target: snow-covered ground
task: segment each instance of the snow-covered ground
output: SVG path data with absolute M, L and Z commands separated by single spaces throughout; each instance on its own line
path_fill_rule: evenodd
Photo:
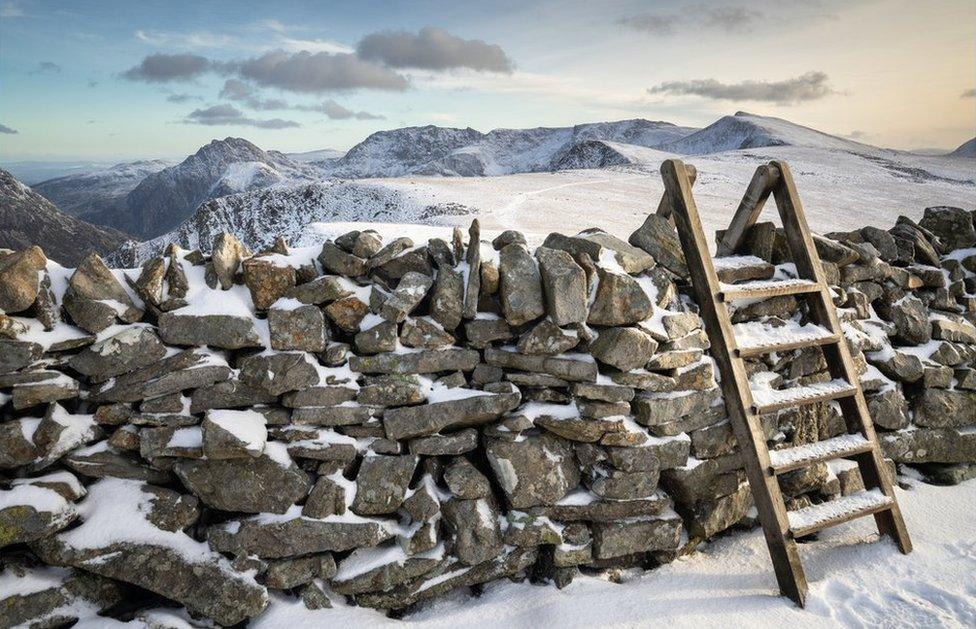
M 802 544 L 801 552 L 810 586 L 807 609 L 800 609 L 779 595 L 761 530 L 731 533 L 662 568 L 645 573 L 624 575 L 622 584 L 601 577 L 581 576 L 565 589 L 504 581 L 489 585 L 478 599 L 464 593 L 431 603 L 401 621 L 391 620 L 370 610 L 347 606 L 337 599 L 333 609 L 309 612 L 296 600 L 274 598 L 270 609 L 252 625 L 263 628 L 336 626 L 355 627 L 379 626 L 468 627 L 633 627 L 666 624 L 673 629 L 717 627 L 976 627 L 976 480 L 952 487 L 934 486 L 903 478 L 908 488 L 897 493 L 914 545 L 914 553 L 902 556 L 892 542 L 879 540 L 871 518 L 828 530 L 815 542 Z

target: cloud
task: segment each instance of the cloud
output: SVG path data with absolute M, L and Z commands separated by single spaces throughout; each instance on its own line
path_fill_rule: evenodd
M 465 40 L 439 28 L 433 27 L 424 27 L 416 34 L 405 31 L 384 31 L 368 35 L 359 42 L 356 49 L 360 57 L 367 60 L 381 62 L 390 67 L 399 68 L 413 68 L 431 70 L 443 70 L 455 68 L 467 68 L 479 71 L 511 73 L 515 65 L 500 46 L 479 40 Z
M 277 50 L 249 59 L 224 65 L 225 71 L 235 71 L 241 76 L 263 86 L 274 87 L 290 91 L 311 93 L 348 90 L 364 88 L 400 91 L 406 90 L 409 85 L 406 78 L 390 69 L 363 59 L 354 54 L 321 52 L 313 53 L 305 51 L 294 53 Z
M 20 133 L 16 130 L 1 123 L 0 124 L 0 133 L 7 134 L 17 134 Z
M 175 93 L 167 96 L 165 101 L 172 103 L 183 103 L 188 102 L 192 100 L 201 100 L 200 97 L 185 93 Z
M 0 17 L 9 18 L 24 17 L 25 14 L 17 2 L 10 0 L 0 3 Z
M 976 98 L 976 88 L 970 88 L 972 89 L 965 90 L 960 96 L 960 98 Z
M 47 61 L 43 61 L 38 63 L 34 70 L 31 71 L 30 74 L 54 74 L 62 72 L 62 67 L 54 62 Z
M 305 111 L 323 113 L 330 119 L 337 120 L 351 119 L 364 120 L 384 120 L 385 116 L 374 114 L 364 111 L 355 111 L 347 108 L 341 105 L 332 99 L 328 99 L 320 104 L 311 106 L 303 105 L 296 106 L 295 109 Z
M 666 94 L 693 95 L 715 100 L 752 101 L 771 102 L 784 105 L 791 105 L 820 99 L 836 93 L 828 84 L 828 77 L 824 72 L 812 71 L 794 78 L 778 81 L 758 81 L 750 80 L 737 83 L 723 83 L 715 79 L 704 79 L 684 81 L 674 81 L 662 83 L 647 90 L 648 94 Z
M 266 129 L 280 129 L 301 127 L 298 122 L 279 119 L 254 119 L 246 117 L 243 113 L 232 105 L 223 104 L 201 109 L 196 109 L 186 116 L 185 122 L 210 126 L 225 125 L 248 126 Z
M 220 97 L 244 103 L 248 108 L 259 110 L 271 110 L 290 109 L 289 103 L 279 99 L 268 99 L 260 98 L 256 89 L 251 85 L 237 79 L 227 79 L 220 93 Z
M 145 57 L 139 64 L 122 73 L 123 78 L 135 81 L 153 82 L 188 81 L 198 77 L 211 68 L 212 62 L 204 57 L 192 54 L 169 54 L 157 53 Z
M 751 8 L 736 5 L 714 6 L 703 4 L 694 4 L 686 7 L 682 13 L 659 12 L 646 12 L 620 18 L 616 20 L 617 25 L 657 35 L 671 35 L 681 26 L 682 30 L 708 28 L 723 30 L 729 32 L 749 31 L 755 22 L 763 18 L 763 14 Z
M 135 38 L 144 43 L 156 46 L 172 45 L 190 48 L 221 48 L 234 45 L 236 41 L 234 37 L 214 33 L 207 31 L 199 31 L 188 33 L 173 33 L 153 31 L 135 30 Z
M 92 79 L 88 79 L 87 83 L 87 87 L 90 88 L 94 88 L 98 86 L 99 84 L 98 80 Z

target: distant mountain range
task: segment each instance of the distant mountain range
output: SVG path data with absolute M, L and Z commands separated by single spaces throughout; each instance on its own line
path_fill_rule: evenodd
M 48 200 L 20 182 L 5 170 L 0 169 L 0 248 L 19 250 L 34 244 L 40 244 L 48 257 L 68 266 L 76 265 L 84 256 L 93 251 L 104 255 L 118 248 L 128 239 L 125 235 L 113 229 L 95 226 L 61 212 Z
M 949 154 L 950 156 L 957 157 L 976 158 L 976 138 L 973 138 L 964 143 Z
M 406 177 L 478 177 L 568 170 L 614 168 L 653 170 L 669 155 L 711 156 L 775 147 L 801 147 L 811 150 L 861 155 L 880 164 L 921 156 L 869 146 L 779 119 L 739 112 L 700 129 L 641 119 L 530 129 L 500 129 L 485 133 L 470 128 L 408 127 L 374 133 L 345 153 L 328 149 L 288 154 L 261 148 L 242 138 L 215 139 L 178 164 L 157 160 L 134 162 L 51 179 L 33 186 L 66 214 L 120 231 L 153 244 L 130 250 L 155 251 L 159 242 L 176 238 L 187 244 L 196 235 L 205 239 L 217 227 L 251 232 L 255 246 L 268 233 L 301 217 L 326 220 L 333 215 L 348 220 L 370 220 L 397 213 L 414 215 L 471 210 L 424 201 L 407 202 L 403 196 L 390 193 L 391 184 L 338 185 L 339 180 L 386 179 Z M 952 157 L 973 157 L 974 141 L 969 141 L 952 153 Z M 900 166 L 904 176 L 911 176 L 913 169 Z

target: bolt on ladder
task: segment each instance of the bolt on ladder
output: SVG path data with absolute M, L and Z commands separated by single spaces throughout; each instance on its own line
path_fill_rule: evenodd
M 694 168 L 674 158 L 661 164 L 665 195 L 657 211 L 674 220 L 719 373 L 723 392 L 781 592 L 803 607 L 808 587 L 797 549 L 796 539 L 857 518 L 873 515 L 880 534 L 893 538 L 902 553 L 909 553 L 912 547 L 858 379 L 835 309 L 830 290 L 787 163 L 775 161 L 759 167 L 718 247 L 719 255 L 735 264 L 732 255 L 758 217 L 767 198 L 774 196 L 798 278 L 783 281 L 763 280 L 737 284 L 720 283 L 691 190 L 697 173 Z M 865 489 L 845 497 L 788 512 L 777 477 L 785 472 L 840 458 L 854 459 L 859 469 Z M 849 434 L 786 449 L 769 450 L 760 419 L 764 413 L 831 400 L 838 402 Z M 751 390 L 744 359 L 748 358 L 810 346 L 821 347 L 831 381 L 777 390 Z M 758 333 L 735 335 L 756 324 L 733 324 L 727 304 L 744 299 L 762 299 L 789 294 L 807 302 L 811 323 L 778 333 L 782 328 L 752 328 Z

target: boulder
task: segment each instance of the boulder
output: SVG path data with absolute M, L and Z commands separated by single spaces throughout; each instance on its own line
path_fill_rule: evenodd
M 100 332 L 114 323 L 118 319 L 126 323 L 138 321 L 142 315 L 142 311 L 136 308 L 128 294 L 99 256 L 92 252 L 83 259 L 70 278 L 63 302 L 64 307 L 76 325 L 92 333 Z
M 0 257 L 0 312 L 17 313 L 27 309 L 36 301 L 40 287 L 39 273 L 45 269 L 47 260 L 41 248 L 35 245 L 15 253 Z
M 617 237 L 597 229 L 591 229 L 580 233 L 579 237 L 598 244 L 612 253 L 614 260 L 627 274 L 637 275 L 654 266 L 656 260 L 648 252 L 638 247 L 623 241 Z
M 70 524 L 78 515 L 73 505 L 57 492 L 52 489 L 31 485 L 17 485 L 9 490 L 0 490 L 0 548 L 10 545 L 31 542 L 52 535 Z
M 224 349 L 262 348 L 262 343 L 254 327 L 253 319 L 249 317 L 223 314 L 182 314 L 178 311 L 161 313 L 158 318 L 159 335 L 166 344 L 189 346 L 207 346 Z
M 498 439 L 488 439 L 485 450 L 488 460 L 499 484 L 505 494 L 509 506 L 514 509 L 524 509 L 539 505 L 553 505 L 578 485 L 580 480 L 579 469 L 570 442 L 547 434 L 537 436 L 528 436 L 520 441 L 510 441 Z
M 387 437 L 391 439 L 404 439 L 435 434 L 443 430 L 477 426 L 497 420 L 501 415 L 517 407 L 521 399 L 519 392 L 498 394 L 487 393 L 479 391 L 453 389 L 451 395 L 453 399 L 416 406 L 388 409 L 384 414 L 383 423 Z
M 319 382 L 318 370 L 303 353 L 276 353 L 252 355 L 240 361 L 240 380 L 243 384 L 263 390 L 272 395 L 279 395 L 283 393 L 305 389 Z
M 356 478 L 356 491 L 355 498 L 350 508 L 357 515 L 381 515 L 393 513 L 401 506 L 418 460 L 416 456 L 395 456 L 376 455 L 364 457 Z
M 5 374 L 19 370 L 31 364 L 41 358 L 43 351 L 43 347 L 36 343 L 25 341 L 10 340 L 0 339 L 0 374 Z
M 676 517 L 638 519 L 613 522 L 597 522 L 593 524 L 593 554 L 598 559 L 607 559 L 652 551 L 673 551 L 679 547 L 682 528 L 681 520 Z
M 318 259 L 324 269 L 329 272 L 350 277 L 357 277 L 366 274 L 366 260 L 346 252 L 341 249 L 333 243 L 326 241 L 323 245 L 321 252 Z
M 299 556 L 330 551 L 339 552 L 377 545 L 393 536 L 391 530 L 380 521 L 366 519 L 355 521 L 320 519 L 297 516 L 271 519 L 265 518 L 246 519 L 229 528 L 211 527 L 208 532 L 208 541 L 213 550 L 240 555 L 254 555 L 263 559 L 273 559 Z
M 166 355 L 166 348 L 152 328 L 130 327 L 110 337 L 87 347 L 68 361 L 70 367 L 98 382 L 124 374 L 155 363 Z
M 609 326 L 623 326 L 635 324 L 649 318 L 653 312 L 653 305 L 640 284 L 628 275 L 610 272 L 602 268 L 597 268 L 599 282 L 595 298 L 591 305 L 587 321 L 590 325 Z
M 544 290 L 546 312 L 554 325 L 561 326 L 586 322 L 588 311 L 588 286 L 585 272 L 573 259 L 571 255 L 565 251 L 540 247 L 534 252 L 538 261 Z
M 234 280 L 243 260 L 251 256 L 251 251 L 233 235 L 227 232 L 222 232 L 215 237 L 211 251 L 211 262 L 214 273 L 222 289 L 227 291 L 234 284 Z
M 456 498 L 443 505 L 444 517 L 454 533 L 454 552 L 462 563 L 471 566 L 477 565 L 492 559 L 503 551 L 503 543 L 498 520 L 498 513 L 491 500 L 483 499 L 467 500 Z
M 557 326 L 554 322 L 547 318 L 541 321 L 519 339 L 517 346 L 519 352 L 530 355 L 551 355 L 563 353 L 575 347 L 580 341 L 579 336 L 576 330 L 568 332 Z
M 502 311 L 508 323 L 515 326 L 534 320 L 546 314 L 543 296 L 541 275 L 535 261 L 526 247 L 518 244 L 510 244 L 501 250 L 499 271 L 500 275 L 500 295 Z
M 266 419 L 262 414 L 252 410 L 212 410 L 207 412 L 202 424 L 203 454 L 208 459 L 227 459 L 257 457 L 262 454 L 267 440 Z
M 275 265 L 271 260 L 259 257 L 247 258 L 242 264 L 243 268 L 244 283 L 248 288 L 255 308 L 259 310 L 265 310 L 297 284 L 295 270 L 288 266 L 283 267 Z
M 963 249 L 976 246 L 976 228 L 971 213 L 961 208 L 946 206 L 926 207 L 923 217 L 919 222 L 919 227 L 927 230 L 935 235 L 950 250 Z
M 629 239 L 630 244 L 639 247 L 651 255 L 660 264 L 679 277 L 687 277 L 689 272 L 675 227 L 668 218 L 652 212 L 647 217 L 641 227 L 632 233 Z
M 465 458 L 458 457 L 453 459 L 444 471 L 444 480 L 450 490 L 455 497 L 465 500 L 473 500 L 490 497 L 492 492 L 489 480 Z
M 313 352 L 319 352 L 324 350 L 329 336 L 325 322 L 325 317 L 321 309 L 314 305 L 303 305 L 294 308 L 273 306 L 269 309 L 267 318 L 272 349 L 279 351 L 295 350 Z
M 549 374 L 568 381 L 597 382 L 598 370 L 594 362 L 569 358 L 527 355 L 505 350 L 489 348 L 484 351 L 484 359 L 487 364 L 507 369 Z
M 961 428 L 976 426 L 976 391 L 947 390 L 943 389 L 928 388 L 923 391 L 921 395 L 916 398 L 913 405 L 915 423 L 920 426 L 936 428 Z
M 383 303 L 379 315 L 394 324 L 403 322 L 406 318 L 420 303 L 426 296 L 433 283 L 432 277 L 412 271 L 403 275 L 397 287 L 391 296 Z
M 437 276 L 433 288 L 430 304 L 430 316 L 446 330 L 453 331 L 460 323 L 463 314 L 465 286 L 464 277 L 459 271 L 449 267 L 440 267 L 437 272 Z
M 598 337 L 590 343 L 589 351 L 598 361 L 624 371 L 641 368 L 649 362 L 657 348 L 657 343 L 646 333 L 635 327 L 614 327 L 600 330 Z

